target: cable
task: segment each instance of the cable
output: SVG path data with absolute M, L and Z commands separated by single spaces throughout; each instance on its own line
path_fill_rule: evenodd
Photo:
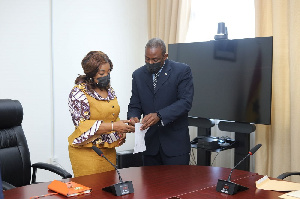
M 196 165 L 195 154 L 194 155 L 194 151 L 192 148 L 190 156 L 191 157 L 190 160 L 189 165 Z
M 227 149 L 233 145 L 233 143 L 234 145 L 236 141 L 235 141 L 231 143 L 230 144 L 230 145 L 223 147 L 222 146 L 219 152 L 218 151 L 211 164 L 211 166 L 212 166 L 216 158 L 219 154 L 219 153 L 225 149 Z M 227 136 L 225 137 L 222 136 L 222 138 L 221 136 L 219 140 L 222 140 L 220 139 L 225 140 L 223 141 L 227 143 L 226 140 L 226 139 L 230 139 L 231 138 Z
M 216 158 L 219 154 L 221 152 L 217 152 L 217 153 L 210 166 L 212 166 Z

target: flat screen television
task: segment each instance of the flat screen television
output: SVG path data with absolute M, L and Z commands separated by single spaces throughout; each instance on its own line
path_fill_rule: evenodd
M 169 59 L 188 64 L 192 70 L 195 92 L 192 107 L 189 113 L 190 116 L 203 118 L 225 120 L 246 123 L 263 124 L 267 125 L 271 123 L 271 104 L 272 82 L 273 37 L 257 37 L 253 38 L 226 40 L 215 40 L 203 42 L 185 43 L 169 44 L 168 48 L 169 54 Z

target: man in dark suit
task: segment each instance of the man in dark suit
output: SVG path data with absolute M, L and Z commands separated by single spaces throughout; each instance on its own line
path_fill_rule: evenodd
M 133 72 L 132 78 L 132 94 L 128 108 L 127 118 L 131 120 L 131 124 L 140 122 L 141 115 L 143 115 L 141 130 L 149 128 L 145 136 L 146 150 L 143 154 L 144 165 L 189 165 L 190 140 L 188 128 L 188 113 L 191 108 L 194 92 L 192 76 L 189 65 L 168 60 L 165 43 L 160 38 L 153 38 L 146 43 L 145 52 L 145 60 L 146 64 Z

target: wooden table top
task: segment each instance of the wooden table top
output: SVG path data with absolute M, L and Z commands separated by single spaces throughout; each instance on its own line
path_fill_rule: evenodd
M 108 198 L 141 199 L 155 198 L 156 199 L 168 199 L 219 198 L 241 198 L 245 199 L 262 198 L 266 199 L 270 198 L 274 199 L 283 194 L 282 192 L 268 191 L 256 189 L 255 182 L 263 176 L 251 172 L 239 170 L 234 170 L 231 177 L 231 180 L 236 183 L 249 188 L 248 190 L 240 192 L 234 195 L 228 195 L 216 191 L 216 185 L 219 179 L 227 180 L 229 174 L 231 169 L 226 168 L 205 166 L 187 165 L 176 165 L 168 166 L 152 166 L 125 168 L 119 170 L 121 174 L 123 181 L 132 181 L 134 189 L 134 193 L 121 196 L 116 196 L 111 193 L 103 191 L 102 188 L 115 184 L 119 182 L 116 171 L 112 171 L 91 175 L 63 180 L 64 182 L 73 181 L 92 188 L 92 193 L 79 196 L 75 198 L 99 198 L 103 199 Z M 46 182 L 17 188 L 12 190 L 9 190 L 4 192 L 5 199 L 28 199 L 33 196 L 45 195 L 53 191 L 48 191 L 47 187 L 50 182 Z M 51 196 L 42 197 L 45 199 L 66 198 L 61 195 L 53 195 Z

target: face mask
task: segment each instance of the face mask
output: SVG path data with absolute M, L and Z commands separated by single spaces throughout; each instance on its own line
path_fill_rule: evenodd
M 151 63 L 146 63 L 147 70 L 152 74 L 156 74 L 161 68 L 161 62 L 157 63 L 149 64 Z
M 103 89 L 107 88 L 108 84 L 109 86 L 110 80 L 110 74 L 109 74 L 106 76 L 97 78 L 98 82 L 97 84 L 96 82 L 96 86 L 101 89 Z

